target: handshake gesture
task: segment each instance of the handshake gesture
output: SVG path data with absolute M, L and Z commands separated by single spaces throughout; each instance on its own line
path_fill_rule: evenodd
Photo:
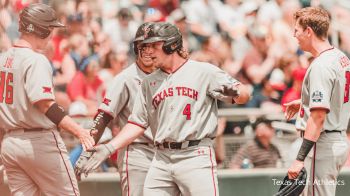
M 111 144 L 107 143 L 108 144 L 102 144 L 98 145 L 87 151 L 83 151 L 75 165 L 75 173 L 78 180 L 82 179 L 81 178 L 81 174 L 84 173 L 85 177 L 87 177 L 88 173 L 95 169 L 106 159 L 112 154 L 115 150 Z

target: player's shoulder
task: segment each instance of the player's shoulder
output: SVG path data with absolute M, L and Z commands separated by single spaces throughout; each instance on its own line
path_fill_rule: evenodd
M 327 67 L 331 69 L 334 68 L 336 68 L 335 65 L 340 63 L 340 60 L 345 57 L 346 58 L 347 58 L 344 52 L 337 48 L 333 48 L 328 50 L 327 50 L 320 54 L 312 63 L 314 67 Z
M 133 76 L 136 72 L 135 69 L 136 69 L 134 64 L 132 64 L 130 65 L 122 71 L 116 75 L 115 75 L 113 79 L 113 83 L 117 83 L 122 84 L 120 83 L 125 83 L 129 80 L 133 78 Z
M 194 60 L 188 60 L 188 67 L 191 68 L 195 69 L 198 73 L 198 71 L 207 72 L 211 72 L 217 70 L 219 70 L 218 66 L 212 64 L 207 62 L 198 61 Z
M 39 66 L 48 67 L 46 66 L 51 64 L 45 55 L 38 52 L 36 52 L 29 48 L 14 48 L 14 50 L 19 50 L 15 53 L 17 54 L 16 58 L 21 62 L 22 66 L 27 67 L 35 66 Z
M 131 64 L 121 71 L 117 76 L 119 75 L 120 77 L 125 78 L 132 77 L 137 73 L 137 69 L 136 66 L 138 66 L 134 63 Z

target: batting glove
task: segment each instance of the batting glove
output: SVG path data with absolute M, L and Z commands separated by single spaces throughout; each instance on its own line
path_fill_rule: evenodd
M 95 151 L 91 157 L 85 165 L 83 165 L 81 172 L 85 174 L 86 177 L 91 171 L 96 169 L 99 165 L 111 155 L 115 150 L 111 144 L 107 143 L 108 144 L 102 144 L 95 147 Z
M 91 152 L 83 151 L 80 156 L 75 165 L 75 169 L 74 169 L 77 180 L 80 181 L 81 179 L 82 170 L 83 166 L 87 163 L 90 157 L 92 156 L 93 152 Z

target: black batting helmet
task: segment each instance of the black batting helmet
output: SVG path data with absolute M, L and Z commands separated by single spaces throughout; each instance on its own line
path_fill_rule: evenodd
M 305 168 L 302 168 L 297 178 L 295 179 L 290 179 L 289 180 L 288 175 L 284 177 L 283 183 L 280 188 L 278 192 L 273 196 L 299 196 L 303 191 L 306 185 L 307 177 L 307 173 Z
M 149 31 L 149 29 L 148 29 L 151 24 L 153 24 L 153 22 L 146 22 L 144 23 L 138 27 L 137 31 L 136 32 L 135 37 L 133 41 L 133 46 L 134 52 L 137 56 L 138 52 L 138 48 L 137 47 L 138 43 L 144 40 L 144 36 L 147 31 Z
M 47 38 L 50 34 L 51 30 L 50 31 L 50 27 L 64 27 L 64 25 L 58 21 L 58 19 L 54 10 L 49 6 L 45 4 L 40 3 L 36 3 L 30 5 L 26 7 L 20 12 L 19 17 L 19 31 L 23 33 L 31 33 L 36 35 L 42 39 L 43 39 Z
M 181 49 L 183 45 L 182 35 L 178 28 L 174 25 L 170 23 L 165 23 L 161 22 L 163 23 L 155 23 L 151 25 L 150 25 L 149 29 L 150 30 L 145 33 L 144 41 L 142 43 L 146 44 L 147 43 L 151 43 L 155 42 L 164 41 L 163 50 L 166 54 L 171 54 L 176 51 Z

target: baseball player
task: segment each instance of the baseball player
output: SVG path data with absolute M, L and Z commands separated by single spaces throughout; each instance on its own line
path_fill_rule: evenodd
M 345 131 L 348 123 L 350 107 L 349 96 L 350 74 L 350 62 L 344 53 L 330 44 L 327 37 L 330 20 L 328 13 L 324 9 L 313 7 L 308 7 L 300 10 L 295 13 L 295 31 L 294 35 L 298 41 L 301 49 L 310 52 L 315 58 L 308 69 L 303 82 L 301 100 L 297 100 L 287 104 L 286 113 L 286 117 L 288 120 L 293 117 L 296 112 L 299 111 L 299 115 L 297 119 L 296 128 L 300 130 L 303 137 L 303 141 L 296 159 L 288 170 L 288 174 L 290 178 L 296 178 L 302 168 L 305 167 L 309 175 L 309 183 L 305 191 L 307 195 L 335 195 L 338 175 L 340 170 L 347 158 L 349 149 Z
M 137 30 L 134 41 L 134 51 L 137 56 L 136 62 L 131 65 L 126 69 L 115 77 L 110 87 L 107 92 L 102 104 L 99 107 L 98 113 L 94 120 L 94 125 L 92 130 L 99 130 L 95 137 L 96 144 L 98 141 L 106 126 L 113 118 L 117 118 L 118 124 L 122 127 L 127 124 L 128 117 L 131 113 L 138 90 L 140 88 L 142 80 L 150 73 L 154 71 L 153 61 L 144 51 L 140 51 L 138 45 L 142 42 L 145 31 L 151 23 L 144 23 Z M 136 196 L 143 195 L 143 188 L 146 175 L 154 155 L 154 148 L 152 136 L 150 130 L 146 130 L 144 134 L 138 138 L 129 145 L 118 152 L 118 157 L 117 161 L 121 182 L 122 192 L 123 196 L 135 195 Z M 80 170 L 87 160 L 85 157 L 90 156 L 85 153 L 79 159 L 76 169 L 77 176 L 80 176 Z
M 89 131 L 81 128 L 56 104 L 53 92 L 52 69 L 48 60 L 45 56 L 37 52 L 44 49 L 51 38 L 53 27 L 64 27 L 57 19 L 54 9 L 44 4 L 32 4 L 20 11 L 19 20 L 19 30 L 22 34 L 18 43 L 0 56 L 0 129 L 5 133 L 1 148 L 1 157 L 7 174 L 9 187 L 12 195 L 17 196 L 32 196 L 40 195 L 40 191 L 46 195 L 80 195 L 73 169 L 69 161 L 67 151 L 58 131 L 58 127 L 70 132 L 79 138 L 85 149 L 93 148 L 94 140 L 90 135 Z
M 82 172 L 88 172 L 95 168 L 110 154 L 116 150 L 131 143 L 138 136 L 143 134 L 147 127 L 150 127 L 157 148 L 146 178 L 144 188 L 144 195 L 148 196 L 167 195 L 190 195 L 195 196 L 218 195 L 218 188 L 215 155 L 212 145 L 212 139 L 216 136 L 217 116 L 217 99 L 232 103 L 233 102 L 241 104 L 247 102 L 250 97 L 246 87 L 217 67 L 208 63 L 193 61 L 188 59 L 188 54 L 182 47 L 182 36 L 177 27 L 168 23 L 160 23 L 156 25 L 151 25 L 146 31 L 142 47 L 153 61 L 158 69 L 144 79 L 128 123 L 117 136 L 107 144 L 96 147 L 96 152 L 83 167 Z

